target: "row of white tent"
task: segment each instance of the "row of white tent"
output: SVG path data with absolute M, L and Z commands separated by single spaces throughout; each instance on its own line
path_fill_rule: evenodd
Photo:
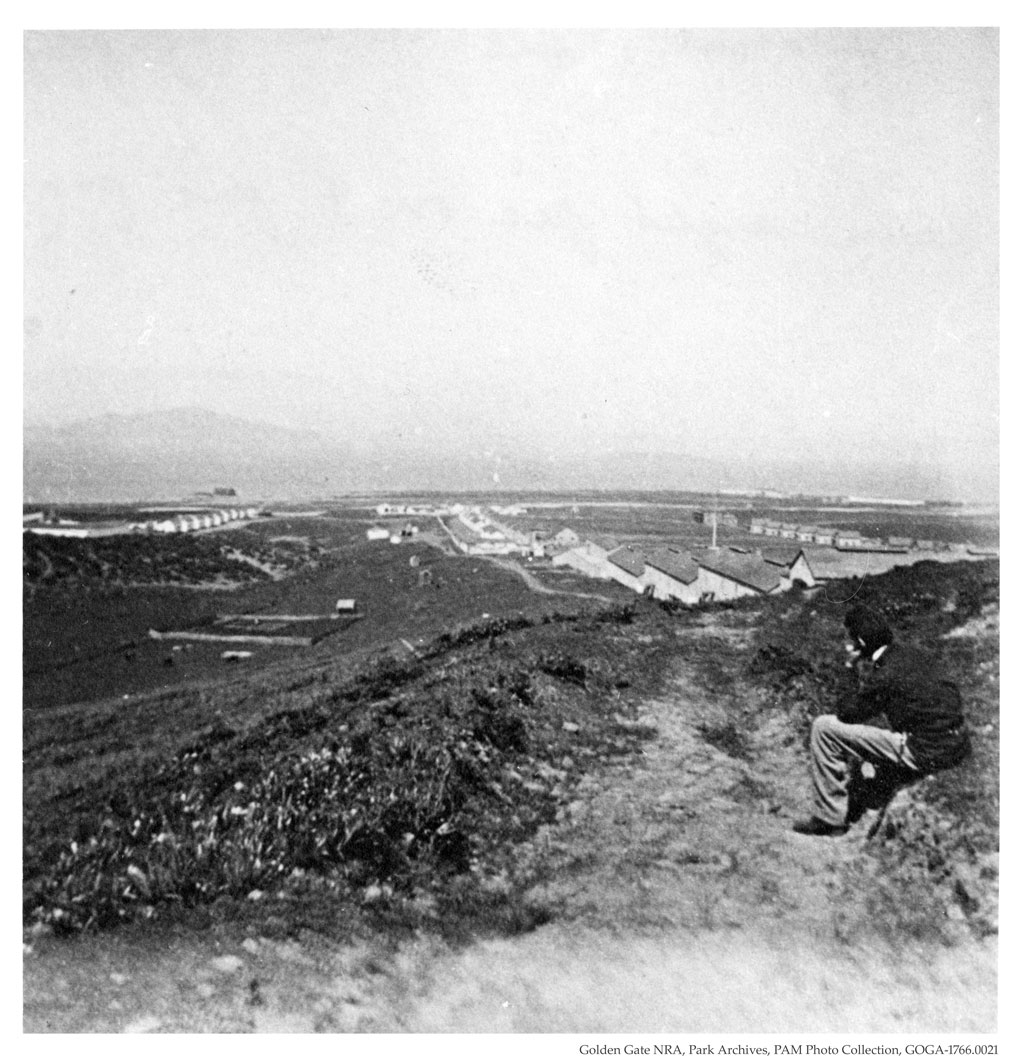
M 182 513 L 173 517 L 140 524 L 138 528 L 157 533 L 171 533 L 186 532 L 209 528 L 244 519 L 251 519 L 257 517 L 257 508 L 235 508 L 198 512 Z

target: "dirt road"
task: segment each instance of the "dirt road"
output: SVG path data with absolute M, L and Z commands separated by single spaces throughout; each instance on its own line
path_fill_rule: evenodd
M 521 848 L 517 872 L 534 881 L 532 896 L 556 911 L 553 921 L 529 934 L 454 949 L 428 937 L 386 952 L 382 946 L 345 947 L 310 939 L 283 942 L 257 937 L 228 942 L 227 933 L 175 934 L 158 947 L 118 934 L 63 943 L 41 938 L 25 958 L 25 1029 L 33 1031 L 579 1032 L 943 1032 L 995 1030 L 995 942 L 950 948 L 866 945 L 842 940 L 842 905 L 833 892 L 842 863 L 863 848 L 863 828 L 837 841 L 808 839 L 790 832 L 791 817 L 804 811 L 804 751 L 783 742 L 769 719 L 740 756 L 714 746 L 706 734 L 730 717 L 730 703 L 710 696 L 681 662 L 668 692 L 643 704 L 641 718 L 654 732 L 641 759 L 625 759 L 586 779 L 556 821 Z M 511 879 L 494 881 L 497 888 L 518 885 Z
M 598 600 L 610 604 L 616 602 L 608 597 L 600 594 L 569 590 L 554 589 L 545 585 L 535 576 L 516 562 L 498 557 L 490 556 L 478 557 L 517 575 L 527 584 L 532 591 L 545 595 L 559 595 Z

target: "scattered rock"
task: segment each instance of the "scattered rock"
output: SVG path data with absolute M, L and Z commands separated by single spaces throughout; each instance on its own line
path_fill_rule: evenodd
M 112 983 L 118 986 L 121 986 L 128 982 L 128 977 L 122 973 L 112 972 L 109 977 Z
M 580 731 L 580 726 L 576 723 L 565 721 L 562 726 L 563 730 L 570 733 L 575 733 Z
M 258 889 L 254 889 L 248 893 L 247 898 L 250 901 L 257 901 L 261 900 L 264 896 L 264 892 Z
M 258 942 L 250 938 L 246 938 L 242 943 L 242 948 L 248 953 L 254 955 L 258 953 L 260 948 Z
M 224 973 L 233 973 L 239 971 L 244 965 L 243 959 L 235 955 L 226 955 L 214 958 L 210 961 L 210 965 L 214 970 Z
M 210 982 L 200 982 L 196 988 L 197 993 L 204 999 L 210 999 L 215 993 L 215 988 Z

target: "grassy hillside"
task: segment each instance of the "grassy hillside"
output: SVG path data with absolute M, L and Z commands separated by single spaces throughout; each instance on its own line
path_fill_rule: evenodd
M 24 701 L 27 708 L 51 710 L 57 705 L 137 694 L 170 685 L 232 679 L 220 657 L 222 645 L 195 645 L 177 653 L 148 638 L 148 628 L 179 629 L 209 620 L 221 612 L 329 613 L 338 598 L 357 598 L 363 618 L 298 659 L 292 649 L 258 647 L 245 669 L 313 659 L 317 665 L 330 665 L 338 653 L 365 652 L 392 641 L 427 639 L 489 613 L 539 613 L 549 602 L 530 591 L 518 576 L 475 558 L 447 555 L 425 541 L 398 547 L 354 536 L 350 521 L 272 520 L 251 530 L 232 530 L 195 539 L 205 554 L 222 549 L 256 558 L 271 550 L 279 557 L 298 556 L 305 560 L 285 578 L 273 581 L 252 565 L 242 565 L 243 574 L 252 570 L 255 580 L 229 588 L 203 588 L 188 584 L 136 585 L 110 581 L 48 582 L 32 587 L 24 603 Z M 615 585 L 602 593 L 627 599 L 633 594 Z M 418 574 L 429 567 L 431 583 L 421 585 Z M 182 555 L 168 542 L 171 558 Z
M 425 928 L 451 934 L 522 931 L 561 912 L 535 885 L 551 868 L 536 851 L 524 860 L 523 844 L 567 810 L 580 786 L 598 781 L 618 761 L 639 755 L 652 732 L 637 717 L 645 698 L 663 691 L 681 659 L 715 709 L 700 726 L 701 740 L 735 761 L 768 761 L 777 747 L 799 748 L 812 716 L 828 708 L 837 673 L 842 614 L 851 595 L 883 608 L 902 636 L 935 650 L 963 687 L 976 752 L 965 766 L 907 789 L 884 828 L 836 877 L 837 932 L 850 937 L 877 928 L 915 936 L 994 932 L 998 831 L 998 565 L 986 564 L 918 565 L 806 599 L 799 595 L 703 611 L 671 611 L 640 599 L 627 608 L 590 602 L 579 611 L 500 615 L 434 638 L 418 657 L 368 656 L 360 666 L 324 659 L 277 667 L 209 689 L 180 690 L 141 698 L 127 714 L 110 704 L 46 712 L 26 726 L 24 919 L 60 933 L 108 927 L 134 920 L 244 919 L 262 934 Z M 766 800 L 750 779 L 729 796 L 743 813 Z M 802 806 L 771 808 L 798 816 Z

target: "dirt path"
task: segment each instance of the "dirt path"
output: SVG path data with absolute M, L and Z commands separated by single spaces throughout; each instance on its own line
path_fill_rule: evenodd
M 280 581 L 287 575 L 287 571 L 256 559 L 237 549 L 229 549 L 226 554 L 227 558 L 245 563 L 265 573 L 274 581 Z
M 705 738 L 730 717 L 729 704 L 706 693 L 682 661 L 667 692 L 642 704 L 641 721 L 654 731 L 641 759 L 627 759 L 584 781 L 571 804 L 519 852 L 523 880 L 543 871 L 529 896 L 556 911 L 552 922 L 525 936 L 480 942 L 455 951 L 428 937 L 394 951 L 250 938 L 227 948 L 215 934 L 173 938 L 159 950 L 115 935 L 63 944 L 45 940 L 26 959 L 26 1030 L 122 1031 L 532 1032 L 540 1033 L 993 1031 L 995 1024 L 994 945 L 945 949 L 867 949 L 838 941 L 835 921 L 841 910 L 831 890 L 841 862 L 856 855 L 864 840 L 862 830 L 836 841 L 812 840 L 790 832 L 791 817 L 804 809 L 804 757 L 800 746 L 785 745 L 769 727 L 753 734 L 742 758 L 719 749 Z M 516 886 L 517 880 L 497 880 L 495 886 Z
M 599 600 L 612 605 L 615 601 L 610 598 L 600 594 L 577 591 L 554 589 L 544 585 L 538 578 L 518 564 L 512 561 L 498 557 L 490 556 L 477 557 L 486 560 L 499 567 L 518 575 L 532 591 L 546 595 L 558 595 Z

